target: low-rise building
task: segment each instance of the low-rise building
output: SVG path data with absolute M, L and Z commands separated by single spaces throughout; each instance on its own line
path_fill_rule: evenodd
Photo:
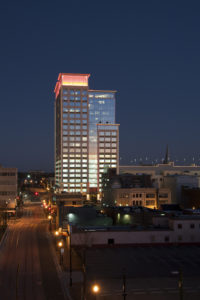
M 182 203 L 182 187 L 195 188 L 200 188 L 200 166 L 195 165 L 187 166 L 178 166 L 174 165 L 174 162 L 169 162 L 167 163 L 160 164 L 154 165 L 142 166 L 120 166 L 119 171 L 121 175 L 128 173 L 134 176 L 139 176 L 145 175 L 150 177 L 152 181 L 152 185 L 156 188 L 166 188 L 170 189 L 171 193 L 171 203 Z
M 135 227 L 131 226 L 126 226 L 95 227 L 85 227 L 79 228 L 71 226 L 71 245 L 77 247 L 89 247 L 96 246 L 94 247 L 107 246 L 126 246 L 153 245 L 194 244 L 200 244 L 200 216 L 185 216 L 184 215 L 177 217 L 170 217 L 166 223 L 166 218 L 164 218 L 164 225 L 161 224 L 149 227 L 148 228 L 140 226 Z
M 113 196 L 115 203 L 116 206 L 142 206 L 150 208 L 159 208 L 161 204 L 167 204 L 171 203 L 171 193 L 170 189 L 166 188 L 162 188 L 158 189 L 154 188 L 117 188 L 112 190 Z
M 104 205 L 115 206 L 142 206 L 150 208 L 159 208 L 161 204 L 166 204 L 171 203 L 171 192 L 169 188 L 156 188 L 152 186 L 150 175 L 135 175 L 126 173 L 117 175 L 114 169 L 109 169 L 107 174 L 104 174 L 103 181 L 103 199 L 102 201 Z
M 0 206 L 5 207 L 11 208 L 15 208 L 16 204 L 17 194 L 17 169 L 15 168 L 5 168 L 1 166 L 0 167 Z

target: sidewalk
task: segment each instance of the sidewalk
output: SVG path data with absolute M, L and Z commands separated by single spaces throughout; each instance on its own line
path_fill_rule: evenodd
M 54 262 L 62 285 L 63 291 L 67 300 L 81 300 L 81 296 L 83 277 L 82 272 L 80 268 L 80 263 L 78 260 L 78 256 L 74 253 L 76 252 L 72 251 L 72 287 L 70 287 L 70 283 L 69 262 L 69 250 L 68 252 L 65 244 L 65 252 L 63 255 L 63 264 L 61 267 L 60 262 L 60 254 L 59 249 L 56 249 L 56 244 L 55 239 L 52 233 L 48 231 L 48 237 L 50 241 L 51 249 L 53 256 Z

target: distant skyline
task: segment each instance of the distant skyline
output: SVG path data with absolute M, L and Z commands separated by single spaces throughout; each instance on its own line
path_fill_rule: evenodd
M 97 1 L 37 1 L 12 1 L 2 3 L 0 14 L 0 33 L 1 37 L 0 62 L 1 93 L 0 130 L 1 145 L 0 150 L 0 164 L 4 166 L 16 167 L 21 171 L 38 169 L 48 171 L 54 171 L 54 87 L 59 73 L 90 73 L 90 89 L 110 89 L 117 90 L 116 101 L 117 121 L 120 125 L 120 155 L 122 164 L 129 164 L 132 159 L 146 158 L 163 159 L 166 146 L 169 143 L 170 157 L 180 160 L 186 158 L 189 163 L 200 161 L 200 141 L 199 137 L 200 119 L 199 115 L 200 107 L 200 71 L 200 34 L 200 3 L 196 1 L 145 1 Z

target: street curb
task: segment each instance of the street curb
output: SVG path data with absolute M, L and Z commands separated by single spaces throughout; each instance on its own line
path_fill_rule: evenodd
M 47 231 L 47 236 L 50 243 L 51 253 L 52 251 L 53 258 L 56 268 L 58 276 L 60 280 L 61 284 L 65 299 L 68 300 L 73 300 L 73 299 L 70 294 L 69 291 L 66 286 L 66 278 L 65 280 L 63 272 L 59 264 L 55 250 L 53 246 L 53 243 L 51 234 L 48 232 Z

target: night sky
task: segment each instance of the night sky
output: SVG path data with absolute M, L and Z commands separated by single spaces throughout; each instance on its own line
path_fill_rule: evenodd
M 120 125 L 120 155 L 122 164 L 127 164 L 140 158 L 149 160 L 162 158 L 167 144 L 169 144 L 171 157 L 180 160 L 192 161 L 194 156 L 196 162 L 200 157 L 200 141 L 199 137 L 200 119 L 200 1 L 153 0 L 121 1 L 116 0 L 48 1 L 2 1 L 0 9 L 0 36 L 1 40 L 0 55 L 1 102 L 0 117 L 0 164 L 24 170 L 36 169 L 51 171 L 54 167 L 54 95 L 53 90 L 59 73 L 91 73 L 89 84 L 91 89 L 117 89 L 117 121 Z

